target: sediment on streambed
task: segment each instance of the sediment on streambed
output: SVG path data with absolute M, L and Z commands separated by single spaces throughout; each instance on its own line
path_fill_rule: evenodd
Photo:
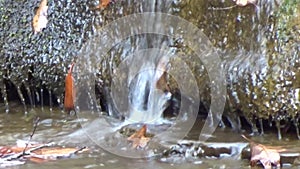
M 23 3 L 8 0 L 0 2 L 1 13 L 0 24 L 3 29 L 0 33 L 1 38 L 0 45 L 0 85 L 2 101 L 9 111 L 9 102 L 13 100 L 20 100 L 24 106 L 38 104 L 62 104 L 64 89 L 64 79 L 69 65 L 75 61 L 79 50 L 88 39 L 93 37 L 94 33 L 105 25 L 120 17 L 137 12 L 161 11 L 182 17 L 200 28 L 218 50 L 223 62 L 227 83 L 227 102 L 224 115 L 228 118 L 232 127 L 240 129 L 239 116 L 244 116 L 253 127 L 253 131 L 256 132 L 256 121 L 260 119 L 270 119 L 271 123 L 275 121 L 278 128 L 284 123 L 299 126 L 299 51 L 299 24 L 299 5 L 298 0 L 277 2 L 261 1 L 254 5 L 228 7 L 236 5 L 232 0 L 224 2 L 217 0 L 208 2 L 203 0 L 181 1 L 169 1 L 165 3 L 152 1 L 146 2 L 137 2 L 133 0 L 117 1 L 100 10 L 91 10 L 99 1 L 89 1 L 83 0 L 74 2 L 56 1 L 48 1 L 49 10 L 48 15 L 49 22 L 44 30 L 36 35 L 32 32 L 31 22 L 38 5 L 36 1 L 28 0 Z M 110 50 L 99 65 L 97 91 L 101 99 L 102 107 L 106 106 L 105 97 L 105 90 L 110 87 L 110 81 L 114 68 L 131 52 L 138 50 L 143 41 L 143 48 L 156 47 L 163 42 L 178 53 L 183 53 L 185 58 L 182 58 L 191 68 L 198 83 L 201 101 L 204 111 L 210 106 L 210 84 L 206 69 L 201 60 L 193 59 L 197 56 L 189 48 L 183 39 L 157 36 L 161 41 L 155 44 L 155 36 L 148 35 L 128 38 Z M 172 82 L 172 77 L 169 77 L 171 91 L 177 91 L 176 82 Z M 170 64 L 170 69 L 176 69 L 172 66 L 176 61 L 175 57 Z

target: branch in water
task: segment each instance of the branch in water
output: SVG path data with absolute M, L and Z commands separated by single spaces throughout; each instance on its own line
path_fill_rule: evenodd
M 26 144 L 26 145 L 23 151 L 23 155 L 25 155 L 25 152 L 28 147 L 29 144 L 32 139 L 33 136 L 37 128 L 38 124 L 40 120 L 39 116 L 38 118 L 37 116 L 34 121 L 33 131 L 32 132 L 27 143 Z

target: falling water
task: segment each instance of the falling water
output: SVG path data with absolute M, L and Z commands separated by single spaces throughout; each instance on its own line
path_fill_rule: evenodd
M 163 117 L 163 112 L 167 108 L 171 95 L 167 90 L 162 90 L 158 83 L 161 78 L 165 78 L 165 72 L 168 72 L 169 61 L 174 57 L 176 53 L 174 47 L 170 47 L 172 43 L 169 36 L 151 34 L 153 29 L 162 30 L 164 25 L 158 16 L 155 20 L 151 20 L 140 27 L 148 27 L 150 33 L 139 34 L 123 38 L 123 33 L 120 25 L 115 29 L 101 29 L 102 33 L 98 40 L 87 42 L 78 56 L 78 60 L 74 68 L 74 74 L 76 90 L 76 109 L 78 117 L 85 120 L 82 124 L 83 129 L 75 132 L 66 139 L 72 142 L 77 139 L 83 141 L 82 135 L 87 134 L 90 139 L 106 148 L 110 151 L 119 150 L 127 146 L 125 141 L 121 139 L 115 139 L 118 135 L 117 130 L 124 126 L 143 123 L 154 125 L 168 123 L 167 126 L 171 126 Z M 106 110 L 110 116 L 103 117 L 96 109 L 95 103 L 97 99 L 92 94 L 95 90 L 95 82 L 102 78 L 96 77 L 95 81 L 92 80 L 96 73 L 110 81 L 101 82 L 101 90 L 103 88 L 105 100 L 100 98 L 100 102 L 107 104 Z M 141 7 L 138 12 L 146 12 L 163 11 L 169 9 L 170 2 L 161 4 L 160 2 L 150 1 L 143 1 Z M 128 27 L 129 32 L 137 32 L 138 26 Z M 119 152 L 120 156 L 123 153 Z
M 168 65 L 169 60 L 174 53 L 170 47 L 167 47 L 169 42 L 164 36 L 143 36 L 137 39 L 139 42 L 133 55 L 127 56 L 126 60 L 128 60 L 127 80 L 125 84 L 128 86 L 129 90 L 126 94 L 128 98 L 128 108 L 125 114 L 125 123 L 146 123 L 155 124 L 163 122 L 162 115 L 167 106 L 168 101 L 172 95 L 167 91 L 163 91 L 158 88 L 157 84 L 160 78 L 167 78 L 163 77 Z M 142 6 L 143 6 L 142 12 L 167 12 L 166 10 L 170 9 L 172 1 L 159 2 L 161 1 L 144 1 Z M 147 26 L 151 29 L 159 30 L 164 29 L 164 25 L 158 17 L 155 21 L 148 21 Z M 147 49 L 145 50 L 139 50 L 141 49 Z
M 5 110 L 7 114 L 9 111 L 9 106 L 8 102 L 7 91 L 6 86 L 3 81 L 4 81 L 2 78 L 1 83 L 1 90 L 3 97 L 5 106 Z
M 122 93 L 125 96 L 120 96 L 120 93 L 115 93 L 114 98 L 118 97 L 127 100 L 128 100 L 128 107 L 126 108 L 125 117 L 126 123 L 150 123 L 154 124 L 162 122 L 162 114 L 166 107 L 171 95 L 168 91 L 163 91 L 159 89 L 158 82 L 161 78 L 166 78 L 163 73 L 166 71 L 168 60 L 170 56 L 171 52 L 169 51 L 166 52 L 161 49 L 152 49 L 139 51 L 132 55 L 127 58 L 129 64 L 127 66 L 127 79 L 124 79 L 125 83 L 117 83 L 120 84 L 127 84 L 129 91 Z M 119 105 L 116 106 L 120 107 Z
M 163 75 L 167 68 L 168 60 L 175 54 L 171 46 L 170 48 L 170 39 L 162 35 L 156 35 L 144 34 L 129 38 L 116 40 L 118 37 L 114 37 L 113 41 L 118 42 L 111 46 L 113 46 L 108 53 L 107 60 L 108 73 L 106 72 L 102 72 L 107 78 L 106 74 L 112 78 L 112 84 L 106 86 L 108 89 L 105 95 L 108 106 L 108 113 L 120 119 L 125 119 L 125 123 L 150 123 L 154 124 L 162 122 L 162 115 L 172 94 L 157 88 L 157 82 Z M 135 12 L 168 12 L 173 1 L 167 1 L 163 2 L 157 1 L 141 1 L 141 7 L 137 8 Z M 101 52 L 104 51 L 100 48 L 97 48 L 97 51 L 90 52 L 92 49 L 87 49 L 87 53 L 82 57 L 85 57 L 84 64 L 86 61 L 86 65 L 78 66 L 78 69 L 86 69 L 86 66 L 91 63 L 102 63 L 106 59 Z M 139 25 L 142 27 L 148 27 L 149 31 L 165 29 L 164 25 L 158 16 L 155 20 L 148 21 L 146 25 Z M 94 110 L 95 106 L 93 101 L 84 101 L 90 108 Z M 140 28 L 133 26 L 129 32 L 135 32 Z M 90 59 L 91 55 L 99 56 L 94 61 Z M 119 59 L 121 63 L 117 66 L 114 62 Z M 93 99 L 90 93 L 87 93 L 88 98 Z M 118 34 L 122 34 L 122 31 L 114 30 Z M 101 41 L 105 41 L 105 36 L 101 36 Z M 111 45 L 112 44 L 102 44 L 98 46 Z M 87 87 L 93 90 L 93 85 Z M 122 71 L 118 73 L 114 72 L 117 70 Z M 111 30 L 108 31 L 107 34 L 111 34 Z M 93 68 L 100 65 L 92 65 Z M 101 64 L 102 70 L 104 65 L 105 64 Z
M 17 86 L 17 91 L 20 98 L 21 102 L 22 103 L 24 107 L 25 113 L 25 114 L 29 113 L 27 111 L 27 107 L 25 101 L 25 99 L 20 88 L 20 86 Z
M 34 101 L 33 93 L 30 88 L 28 84 L 26 83 L 24 84 L 27 95 L 29 99 L 29 102 L 31 106 L 32 109 L 35 105 L 33 99 Z

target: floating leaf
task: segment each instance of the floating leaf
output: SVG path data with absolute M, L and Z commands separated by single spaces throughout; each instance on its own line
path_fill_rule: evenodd
M 45 29 L 48 22 L 47 17 L 47 12 L 48 8 L 47 4 L 47 0 L 42 0 L 39 6 L 39 7 L 36 12 L 35 16 L 33 18 L 33 26 L 34 32 L 35 34 L 41 31 L 44 27 Z
M 45 162 L 50 160 L 54 160 L 64 158 L 68 158 L 77 153 L 80 153 L 89 150 L 84 147 L 79 149 L 77 148 L 71 148 L 53 147 L 47 147 L 45 148 L 39 149 L 34 151 L 30 154 L 29 158 L 31 161 L 40 163 L 41 162 Z
M 71 154 L 75 154 L 75 153 L 87 151 L 87 150 L 84 146 L 84 148 L 77 149 L 79 148 L 70 148 L 54 147 L 47 147 L 49 148 L 44 148 L 37 150 L 33 151 L 34 154 L 39 155 L 51 155 L 62 156 Z
M 127 140 L 132 142 L 132 147 L 135 148 L 142 148 L 146 147 L 146 146 L 150 140 L 150 138 L 148 137 L 146 137 L 146 133 L 147 127 L 146 125 L 142 125 L 144 126 L 139 130 L 133 134 L 129 137 L 128 136 Z
M 26 147 L 11 146 L 12 147 L 6 146 L 0 147 L 0 167 L 12 166 L 17 165 L 23 164 L 28 160 L 33 161 L 31 162 L 41 163 L 46 162 L 51 160 L 55 160 L 63 158 L 69 158 L 78 153 L 84 152 L 89 150 L 85 147 L 81 148 L 69 148 L 57 147 L 53 147 L 53 143 L 48 143 L 50 144 L 39 144 L 31 145 L 27 146 L 25 151 L 24 148 Z

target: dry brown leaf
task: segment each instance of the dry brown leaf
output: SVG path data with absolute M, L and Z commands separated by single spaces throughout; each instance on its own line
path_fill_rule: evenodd
M 47 0 L 42 0 L 39 6 L 39 7 L 36 12 L 35 16 L 33 18 L 33 24 L 32 22 L 34 31 L 35 34 L 41 31 L 42 31 L 43 28 L 46 28 L 47 22 L 48 24 L 47 13 L 48 8 L 47 4 Z
M 99 0 L 99 5 L 94 8 L 97 9 L 106 8 L 111 1 L 112 0 Z
M 274 149 L 270 149 L 261 144 L 252 143 L 250 144 L 251 152 L 251 166 L 252 166 L 256 165 L 257 161 L 261 161 L 260 162 L 264 167 L 265 168 L 272 168 L 272 164 L 280 167 L 280 155 L 278 151 L 279 150 Z
M 65 88 L 64 105 L 64 109 L 69 112 L 73 110 L 75 110 L 74 104 L 75 92 L 74 79 L 72 73 L 74 65 L 74 63 L 73 62 L 70 68 L 69 67 L 68 73 L 65 79 Z
M 127 140 L 132 142 L 132 147 L 135 148 L 142 148 L 146 147 L 146 146 L 150 140 L 150 138 L 148 137 L 146 137 L 146 133 L 147 127 L 146 125 L 142 125 L 144 126 L 139 130 L 133 134 L 129 137 L 128 136 Z
M 56 160 L 62 158 L 68 158 L 75 154 L 80 153 L 87 151 L 89 150 L 85 147 L 81 148 L 68 148 L 56 147 L 52 147 L 52 144 L 30 144 L 26 147 L 26 151 L 24 150 L 25 146 L 6 146 L 0 147 L 0 167 L 3 166 L 11 166 L 23 164 L 25 163 L 25 159 L 27 159 L 33 162 L 40 163 L 46 162 L 52 160 Z
M 280 167 L 280 155 L 279 153 L 284 151 L 287 150 L 279 146 L 278 147 L 272 146 L 267 146 L 260 144 L 256 143 L 243 135 L 241 136 L 250 142 L 251 158 L 251 166 L 257 165 L 256 164 L 259 160 L 261 164 L 267 169 L 272 168 L 272 164 L 278 167 Z
M 29 158 L 31 161 L 39 163 L 48 161 L 49 160 L 55 160 L 59 158 L 67 158 L 74 154 L 79 153 L 81 153 L 89 150 L 85 148 L 77 149 L 79 148 L 70 148 L 52 147 L 47 147 L 49 148 L 44 148 L 33 151 L 29 156 Z
M 13 153 L 14 153 L 12 149 L 9 147 L 0 147 L 0 157 Z
M 4 147 L 0 147 L 0 159 L 3 156 L 11 154 L 15 154 L 20 153 L 24 151 L 25 147 L 19 146 L 2 146 Z M 38 145 L 30 145 L 25 149 L 27 150 L 31 148 L 39 146 L 41 144 L 36 144 Z
M 43 158 L 30 156 L 29 159 L 31 162 L 38 163 L 44 163 L 50 161 L 48 160 Z
M 41 155 L 66 155 L 71 154 L 77 152 L 78 152 L 79 149 L 77 148 L 66 148 L 56 147 L 52 147 L 50 148 L 44 148 L 33 151 L 34 154 Z M 79 152 L 83 152 L 88 150 L 87 149 L 83 149 Z

